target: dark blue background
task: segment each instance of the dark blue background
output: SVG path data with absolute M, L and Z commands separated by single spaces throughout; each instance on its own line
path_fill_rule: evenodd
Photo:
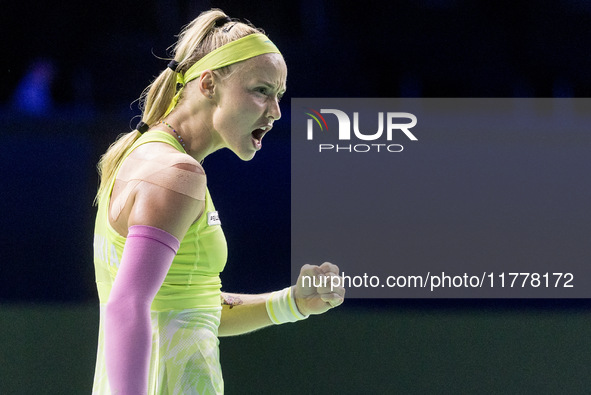
M 2 3 L 0 79 L 0 180 L 0 238 L 2 257 L 0 268 L 0 393 L 90 393 L 98 327 L 98 309 L 92 262 L 92 239 L 95 210 L 92 203 L 97 184 L 95 163 L 118 134 L 129 131 L 139 111 L 133 102 L 151 79 L 165 67 L 166 48 L 174 43 L 179 28 L 210 7 L 220 7 L 232 17 L 244 18 L 263 28 L 283 52 L 289 68 L 288 91 L 282 103 L 284 117 L 265 139 L 265 146 L 253 161 L 244 163 L 229 152 L 219 152 L 206 159 L 204 165 L 229 244 L 229 263 L 223 275 L 224 289 L 246 293 L 284 288 L 290 281 L 290 97 L 589 97 L 591 92 L 591 5 L 583 0 L 519 1 L 421 0 L 360 2 L 307 0 L 285 2 L 156 0 L 55 2 L 26 0 Z M 228 394 L 373 393 L 587 393 L 589 388 L 588 301 L 558 300 L 347 300 L 341 308 L 297 324 L 274 327 L 246 336 L 221 340 L 222 365 Z M 52 99 L 37 107 L 20 103 L 32 65 L 43 66 L 49 82 L 32 86 Z

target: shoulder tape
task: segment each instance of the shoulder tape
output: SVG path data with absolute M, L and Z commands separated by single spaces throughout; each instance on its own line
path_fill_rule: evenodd
M 116 220 L 122 211 L 133 189 L 141 182 L 146 182 L 185 195 L 194 199 L 204 201 L 206 193 L 206 176 L 200 164 L 192 158 L 181 152 L 159 155 L 150 160 L 138 159 L 131 157 L 127 157 L 124 164 L 117 175 L 116 179 L 127 183 L 125 187 L 112 203 L 111 212 L 112 219 Z M 190 165 L 198 168 L 195 170 L 187 170 L 176 166 L 184 164 Z

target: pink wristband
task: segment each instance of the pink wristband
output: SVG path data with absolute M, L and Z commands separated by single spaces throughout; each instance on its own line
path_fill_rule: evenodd
M 176 237 L 163 230 L 153 227 L 141 225 L 130 226 L 119 269 L 107 303 L 105 317 L 105 356 L 107 373 L 112 393 L 123 394 L 146 394 L 148 389 L 148 375 L 152 338 L 150 308 L 152 301 L 162 284 L 180 244 Z

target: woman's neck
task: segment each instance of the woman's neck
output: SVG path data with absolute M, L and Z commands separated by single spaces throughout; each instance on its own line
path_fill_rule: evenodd
M 182 107 L 176 109 L 163 120 L 166 124 L 162 125 L 164 130 L 179 140 L 184 146 L 185 152 L 201 163 L 205 157 L 223 147 L 219 137 L 213 129 L 211 118 L 206 115 L 210 112 L 207 109 L 190 111 L 185 111 Z

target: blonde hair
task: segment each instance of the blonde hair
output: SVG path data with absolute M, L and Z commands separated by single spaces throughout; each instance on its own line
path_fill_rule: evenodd
M 228 43 L 248 35 L 265 32 L 249 24 L 234 21 L 216 26 L 217 21 L 229 18 L 224 12 L 218 9 L 213 9 L 202 13 L 190 23 L 183 28 L 173 49 L 172 58 L 179 63 L 175 71 L 183 73 L 204 56 L 210 52 Z M 162 120 L 176 92 L 176 72 L 167 67 L 142 93 L 140 97 L 141 121 L 151 127 Z M 141 135 L 137 129 L 131 132 L 120 135 L 100 159 L 97 167 L 100 178 L 100 184 L 95 200 L 97 205 L 99 197 L 108 186 L 115 175 L 116 170 L 126 153 Z M 216 70 L 222 75 L 230 72 L 232 65 Z

